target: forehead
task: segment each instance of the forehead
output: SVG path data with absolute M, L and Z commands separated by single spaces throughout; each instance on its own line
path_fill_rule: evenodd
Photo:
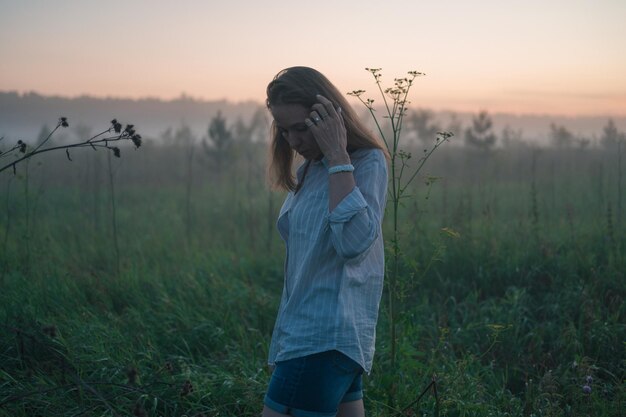
M 291 126 L 297 124 L 304 123 L 304 120 L 309 116 L 310 110 L 299 104 L 282 104 L 269 107 L 274 119 L 278 125 L 285 127 Z

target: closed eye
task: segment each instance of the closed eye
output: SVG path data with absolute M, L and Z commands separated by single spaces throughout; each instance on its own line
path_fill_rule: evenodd
M 308 127 L 306 124 L 299 124 L 292 126 L 292 130 L 293 129 L 298 132 L 304 132 L 308 131 L 309 128 Z
M 278 130 L 281 134 L 284 134 L 291 130 L 301 133 L 306 132 L 310 129 L 309 128 L 306 124 L 302 123 L 292 125 L 289 129 L 284 128 L 280 126 L 277 126 Z

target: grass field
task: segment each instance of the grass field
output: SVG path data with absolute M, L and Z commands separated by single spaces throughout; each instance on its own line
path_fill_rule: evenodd
M 76 152 L 71 163 L 61 154 L 18 166 L 18 175 L 0 173 L 0 416 L 234 416 L 259 415 L 269 374 L 266 364 L 267 349 L 282 287 L 283 246 L 273 225 L 284 195 L 268 191 L 263 179 L 264 147 L 249 143 L 216 172 L 215 162 L 193 147 L 152 147 L 148 145 L 136 151 L 127 150 L 110 165 L 104 152 Z M 425 169 L 433 178 L 420 178 L 412 195 L 402 206 L 400 315 L 398 323 L 398 363 L 390 368 L 388 316 L 384 300 L 381 310 L 374 370 L 365 379 L 365 403 L 369 416 L 624 416 L 626 352 L 626 215 L 615 154 L 597 150 L 503 149 L 481 154 L 453 146 L 437 153 Z

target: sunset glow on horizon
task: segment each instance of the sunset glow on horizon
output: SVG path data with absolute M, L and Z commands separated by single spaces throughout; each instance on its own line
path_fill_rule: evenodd
M 621 0 L 585 1 L 443 1 L 437 2 L 393 1 L 386 2 L 321 0 L 314 4 L 282 0 L 267 2 L 228 1 L 132 2 L 59 1 L 55 2 L 0 0 L 0 91 L 36 92 L 47 95 L 174 99 L 184 94 L 197 99 L 263 102 L 266 83 L 282 68 L 295 65 L 312 66 L 325 74 L 343 91 L 366 89 L 375 98 L 375 83 L 364 67 L 383 67 L 383 82 L 390 84 L 410 70 L 422 71 L 428 75 L 418 80 L 411 98 L 413 105 L 441 110 L 470 111 L 485 109 L 495 112 L 577 115 L 626 115 L 626 2 Z

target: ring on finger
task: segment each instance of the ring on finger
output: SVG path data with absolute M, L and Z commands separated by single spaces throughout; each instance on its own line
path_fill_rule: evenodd
M 329 113 L 327 112 L 322 112 L 324 113 L 320 113 L 320 117 L 323 119 L 326 119 L 329 115 Z
M 319 123 L 321 120 L 321 118 L 317 116 L 313 117 L 313 119 L 315 123 Z

